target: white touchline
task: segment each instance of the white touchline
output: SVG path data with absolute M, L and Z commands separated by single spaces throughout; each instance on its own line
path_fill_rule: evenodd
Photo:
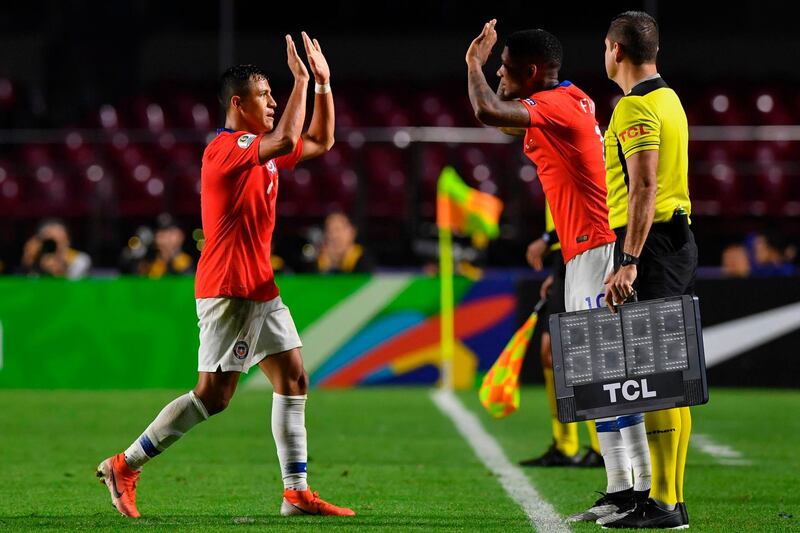
M 716 442 L 709 436 L 705 434 L 700 434 L 694 433 L 691 437 L 691 444 L 714 459 L 719 463 L 725 465 L 735 465 L 739 466 L 753 464 L 750 460 L 744 458 L 742 453 L 725 444 L 720 444 Z
M 506 456 L 498 443 L 483 427 L 475 414 L 466 409 L 452 392 L 439 390 L 432 394 L 433 403 L 452 420 L 458 430 L 470 445 L 479 459 L 498 479 L 501 485 L 511 498 L 522 508 L 537 531 L 544 532 L 567 532 L 571 531 L 551 505 L 543 499 L 520 468 L 512 464 Z

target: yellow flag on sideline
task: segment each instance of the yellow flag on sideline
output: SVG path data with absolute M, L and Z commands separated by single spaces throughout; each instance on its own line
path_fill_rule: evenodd
M 472 188 L 465 184 L 453 167 L 447 166 L 442 171 L 437 184 L 437 225 L 441 228 L 448 228 L 457 233 L 464 235 L 471 235 L 480 234 L 492 239 L 497 238 L 500 232 L 498 223 L 503 207 L 503 202 L 495 196 Z
M 503 418 L 516 411 L 520 405 L 519 375 L 529 343 L 538 320 L 538 313 L 545 301 L 541 300 L 524 324 L 516 331 L 484 378 L 479 393 L 480 402 L 494 418 Z

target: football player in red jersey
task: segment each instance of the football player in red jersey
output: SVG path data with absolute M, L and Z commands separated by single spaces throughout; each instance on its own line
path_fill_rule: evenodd
M 541 183 L 551 209 L 566 265 L 565 286 L 565 307 L 567 311 L 602 307 L 605 294 L 604 279 L 613 270 L 615 233 L 610 229 L 602 137 L 594 115 L 594 102 L 572 83 L 558 80 L 563 54 L 561 44 L 554 36 L 540 29 L 515 32 L 508 39 L 501 55 L 502 64 L 497 73 L 501 81 L 496 93 L 488 84 L 482 70 L 497 40 L 496 19 L 486 23 L 481 33 L 471 44 L 467 52 L 469 95 L 476 117 L 484 124 L 505 129 L 525 129 L 524 153 L 536 166 Z M 635 506 L 635 491 L 650 491 L 650 459 L 642 414 L 597 420 L 596 424 L 607 475 L 607 493 L 586 511 L 569 517 L 568 521 L 594 521 L 618 512 L 626 512 Z
M 225 409 L 233 395 L 241 374 L 256 364 L 274 386 L 271 421 L 284 485 L 281 515 L 353 515 L 354 511 L 325 502 L 307 484 L 307 454 L 305 410 L 308 381 L 300 351 L 302 345 L 290 313 L 281 300 L 270 263 L 270 245 L 274 228 L 279 168 L 292 169 L 296 163 L 326 153 L 334 144 L 334 108 L 330 85 L 330 71 L 318 41 L 302 34 L 308 61 L 316 82 L 314 110 L 308 130 L 303 133 L 309 75 L 290 36 L 286 36 L 288 63 L 295 83 L 280 121 L 275 125 L 275 103 L 266 73 L 250 64 L 229 68 L 220 79 L 220 100 L 225 113 L 225 125 L 204 151 L 201 178 L 201 208 L 205 243 L 197 269 L 195 293 L 200 332 L 198 379 L 196 388 L 169 403 L 128 449 L 100 463 L 97 474 L 110 490 L 113 505 L 124 515 L 137 518 L 136 487 L 141 467 L 197 424 Z

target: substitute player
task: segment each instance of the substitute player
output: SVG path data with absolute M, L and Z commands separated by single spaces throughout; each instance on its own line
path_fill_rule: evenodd
M 606 303 L 612 307 L 637 291 L 640 301 L 693 293 L 697 263 L 697 249 L 689 224 L 691 208 L 688 187 L 688 132 L 687 119 L 678 96 L 659 75 L 655 64 L 660 40 L 657 22 L 645 12 L 624 12 L 612 20 L 605 41 L 605 65 L 608 77 L 618 84 L 624 94 L 614 110 L 605 138 L 607 177 L 611 225 L 618 237 L 615 271 L 606 281 Z M 652 462 L 652 490 L 649 497 L 641 492 L 635 510 L 625 516 L 607 517 L 604 526 L 620 528 L 683 528 L 689 525 L 683 494 L 685 463 L 691 427 L 689 407 L 645 413 L 645 421 Z
M 280 122 L 273 127 L 276 104 L 265 72 L 251 65 L 231 67 L 220 79 L 220 98 L 225 114 L 225 125 L 204 152 L 201 179 L 202 224 L 206 241 L 197 269 L 195 292 L 200 335 L 198 383 L 194 389 L 168 404 L 142 434 L 124 451 L 100 463 L 97 474 L 108 487 L 114 505 L 123 516 L 140 517 L 136 504 L 136 485 L 142 466 L 165 450 L 194 426 L 225 409 L 233 395 L 241 373 L 257 365 L 274 386 L 271 422 L 284 484 L 281 515 L 354 515 L 351 509 L 337 507 L 319 498 L 307 485 L 307 446 L 304 414 L 308 381 L 299 349 L 302 345 L 288 309 L 281 301 L 270 263 L 270 245 L 274 227 L 279 168 L 292 169 L 297 162 L 324 154 L 334 143 L 334 110 L 329 69 L 318 42 L 302 33 L 308 60 L 316 81 L 314 111 L 307 133 L 301 134 L 305 118 L 306 96 L 309 75 L 290 36 L 286 36 L 288 63 L 295 82 Z
M 497 39 L 494 21 L 485 24 L 482 32 L 472 43 L 467 53 L 469 96 L 477 118 L 485 124 L 503 128 L 527 128 L 523 152 L 537 167 L 540 180 L 551 209 L 566 265 L 565 284 L 565 305 L 567 312 L 603 306 L 605 277 L 612 271 L 615 235 L 609 226 L 606 184 L 601 135 L 594 114 L 594 103 L 585 93 L 568 81 L 559 82 L 558 75 L 562 59 L 562 47 L 554 36 L 542 30 L 521 31 L 510 36 L 502 53 L 502 64 L 497 74 L 500 78 L 499 97 L 487 84 L 482 69 Z M 607 491 L 588 511 L 572 516 L 572 520 L 592 520 L 634 507 L 634 490 L 650 489 L 650 462 L 642 415 L 628 415 L 597 422 L 597 428 L 608 480 Z
M 539 323 L 542 327 L 540 352 L 546 392 L 550 411 L 553 442 L 549 449 L 541 456 L 519 462 L 523 466 L 550 467 L 566 466 L 589 467 L 603 467 L 603 461 L 594 421 L 586 421 L 591 444 L 583 455 L 579 457 L 579 446 L 578 425 L 574 423 L 563 423 L 558 420 L 554 386 L 551 344 L 548 319 L 550 315 L 564 312 L 564 289 L 566 269 L 564 263 L 560 244 L 549 206 L 545 202 L 545 233 L 529 245 L 526 254 L 526 258 L 530 266 L 539 272 L 544 267 L 543 258 L 547 254 L 552 269 L 540 288 L 540 297 L 548 301 L 541 313 Z M 520 130 L 524 134 L 526 130 Z

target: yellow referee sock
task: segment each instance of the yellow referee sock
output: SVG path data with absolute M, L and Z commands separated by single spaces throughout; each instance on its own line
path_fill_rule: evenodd
M 678 458 L 681 436 L 681 414 L 678 408 L 664 410 L 645 413 L 645 423 L 651 459 L 652 483 L 650 497 L 662 503 L 673 506 L 677 503 L 677 496 Z
M 592 450 L 599 454 L 601 454 L 599 438 L 598 437 L 594 420 L 587 420 L 585 423 L 587 428 L 590 440 Z
M 556 447 L 560 451 L 565 455 L 571 457 L 577 455 L 579 449 L 578 432 L 577 423 L 572 423 L 564 424 L 557 419 L 557 410 L 554 387 L 554 380 L 552 368 L 543 368 L 546 392 L 550 409 L 552 432 Z
M 684 480 L 687 455 L 692 426 L 692 422 L 690 410 L 687 406 L 679 408 L 681 421 L 681 426 L 679 444 L 677 456 L 676 479 L 676 496 L 677 502 L 684 502 Z

